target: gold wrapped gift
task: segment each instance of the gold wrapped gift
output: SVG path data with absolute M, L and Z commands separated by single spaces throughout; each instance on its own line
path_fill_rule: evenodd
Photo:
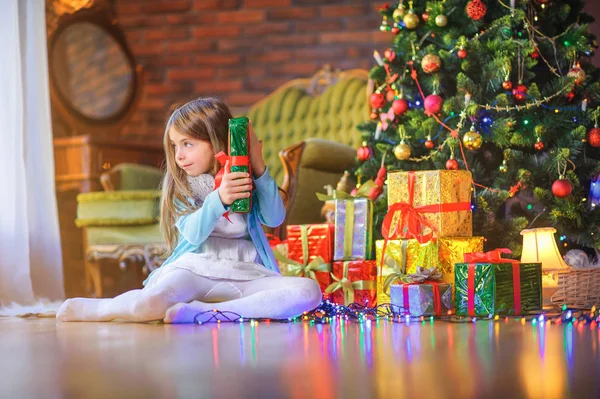
M 394 240 L 388 241 L 383 266 L 381 263 L 384 240 L 377 240 L 376 245 L 376 255 L 378 271 L 377 288 L 377 304 L 390 303 L 389 290 L 389 285 L 402 283 L 401 277 L 415 273 L 417 266 L 428 268 L 439 267 L 442 273 L 442 279 L 445 283 L 454 284 L 454 264 L 463 262 L 465 253 L 483 251 L 484 237 L 442 237 L 421 245 L 416 239 L 404 240 Z
M 391 172 L 388 175 L 388 204 L 391 212 L 395 205 L 398 209 L 392 219 L 391 230 L 397 232 L 398 235 L 392 238 L 414 238 L 413 232 L 409 231 L 411 217 L 416 213 L 420 214 L 429 226 L 419 225 L 417 235 L 423 235 L 432 234 L 438 237 L 472 237 L 472 212 L 470 208 L 472 177 L 470 172 L 465 170 L 452 171 L 448 170 L 434 170 L 432 171 Z M 402 222 L 403 212 L 407 214 Z M 415 211 L 409 213 L 407 209 Z

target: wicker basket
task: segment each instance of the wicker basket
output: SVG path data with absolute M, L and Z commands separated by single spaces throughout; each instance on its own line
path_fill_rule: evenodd
M 595 305 L 600 305 L 600 267 L 592 267 L 590 268 L 571 268 L 567 271 L 558 273 L 558 289 L 555 294 L 551 296 L 551 302 L 556 305 L 560 305 L 565 304 L 569 307 L 574 308 L 590 308 Z

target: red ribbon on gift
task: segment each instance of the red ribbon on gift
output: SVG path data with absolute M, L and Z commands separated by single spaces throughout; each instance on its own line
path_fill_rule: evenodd
M 507 248 L 500 248 L 486 252 L 477 252 L 464 254 L 464 260 L 468 265 L 468 272 L 467 283 L 468 287 L 467 308 L 469 316 L 475 316 L 475 308 L 474 303 L 475 291 L 474 287 L 475 283 L 475 265 L 478 263 L 512 263 L 513 281 L 513 290 L 515 314 L 518 315 L 521 313 L 521 299 L 520 290 L 521 286 L 520 281 L 520 262 L 516 260 L 502 258 L 501 253 L 512 254 L 511 250 Z
M 416 177 L 414 170 L 408 173 L 408 181 L 409 203 L 400 202 L 392 204 L 389 208 L 382 225 L 382 232 L 384 240 L 380 265 L 380 277 L 382 272 L 383 261 L 388 241 L 399 237 L 406 238 L 415 238 L 421 244 L 429 242 L 433 237 L 436 229 L 430 222 L 426 220 L 423 214 L 428 213 L 453 212 L 470 210 L 471 203 L 464 202 L 425 205 L 417 207 L 414 206 L 414 196 Z M 395 226 L 391 226 L 396 212 L 400 212 L 401 216 L 398 220 Z M 422 231 L 428 227 L 431 231 L 427 234 L 422 234 Z
M 439 283 L 436 281 L 429 281 L 426 283 L 432 285 L 433 298 L 434 304 L 434 312 L 436 316 L 440 316 L 442 313 L 442 306 L 441 297 L 439 289 Z M 403 285 L 403 301 L 404 309 L 408 314 L 410 310 L 409 298 L 408 287 L 412 285 L 419 285 L 424 283 L 407 283 Z
M 222 151 L 215 155 L 215 157 L 221 165 L 220 169 L 217 173 L 215 177 L 215 186 L 214 190 L 217 190 L 220 186 L 225 172 L 230 173 L 230 166 L 246 166 L 250 169 L 249 160 L 249 156 L 231 156 Z M 231 223 L 232 223 L 229 217 L 229 211 L 227 211 L 222 215 Z M 230 163 L 229 168 L 225 171 L 225 166 L 228 160 Z

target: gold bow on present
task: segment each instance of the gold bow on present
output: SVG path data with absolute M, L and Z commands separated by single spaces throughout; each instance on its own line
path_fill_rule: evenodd
M 390 295 L 390 286 L 398 280 L 405 281 L 406 277 L 407 257 L 408 240 L 401 240 L 401 253 L 402 261 L 399 265 L 395 258 L 391 256 L 384 253 L 382 255 L 384 262 L 392 271 L 386 278 L 383 285 L 383 291 L 386 295 Z
M 375 281 L 371 280 L 361 280 L 352 282 L 347 278 L 348 270 L 348 262 L 344 262 L 343 273 L 343 277 L 339 280 L 332 272 L 331 275 L 335 282 L 327 287 L 325 293 L 330 294 L 340 289 L 341 288 L 344 293 L 344 305 L 348 305 L 354 302 L 354 290 L 372 290 L 376 289 Z
M 333 190 L 333 196 L 317 192 L 316 195 L 318 199 L 322 201 L 339 200 L 352 200 L 358 198 L 369 198 L 369 193 L 376 184 L 373 180 L 368 180 L 360 186 L 354 196 L 353 196 L 346 192 L 339 190 Z
M 402 260 L 400 265 L 392 256 L 382 254 L 385 264 L 393 270 L 385 279 L 383 285 L 383 290 L 385 294 L 389 295 L 390 291 L 390 286 L 399 280 L 404 283 L 422 282 L 426 280 L 437 280 L 441 278 L 441 273 L 436 266 L 430 268 L 419 266 L 416 267 L 416 272 L 407 276 L 407 250 L 409 240 L 404 239 L 401 243 L 401 254 Z M 437 260 L 437 247 L 435 242 L 431 241 L 425 244 L 421 244 L 417 258 L 412 261 L 418 264 L 431 264 L 432 260 Z M 434 261 L 434 265 L 440 262 Z
M 287 269 L 290 273 L 292 275 L 301 277 L 305 276 L 317 281 L 315 271 L 319 271 L 330 272 L 331 268 L 330 264 L 325 262 L 321 257 L 317 257 L 307 264 L 305 266 L 301 263 L 284 256 L 282 253 L 276 250 L 274 253 L 276 259 L 280 262 L 288 265 Z
M 427 280 L 432 281 L 436 281 L 442 279 L 442 274 L 438 267 L 427 268 L 425 267 L 417 267 L 416 272 L 407 276 L 407 281 L 413 283 L 421 283 L 427 281 Z

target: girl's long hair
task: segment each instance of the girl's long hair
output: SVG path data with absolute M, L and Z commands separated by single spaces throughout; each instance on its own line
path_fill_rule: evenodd
M 179 133 L 195 139 L 210 141 L 215 154 L 221 151 L 226 151 L 228 136 L 228 121 L 232 116 L 230 110 L 221 100 L 214 98 L 198 98 L 174 109 L 166 124 L 163 142 L 166 159 L 166 170 L 162 185 L 160 227 L 168 248 L 168 254 L 172 253 L 177 244 L 178 237 L 175 225 L 177 217 L 194 212 L 198 208 L 188 200 L 193 197 L 190 190 L 186 172 L 177 166 L 174 149 L 169 137 L 169 130 L 174 129 Z M 215 159 L 212 172 L 213 176 L 218 172 L 219 166 Z

